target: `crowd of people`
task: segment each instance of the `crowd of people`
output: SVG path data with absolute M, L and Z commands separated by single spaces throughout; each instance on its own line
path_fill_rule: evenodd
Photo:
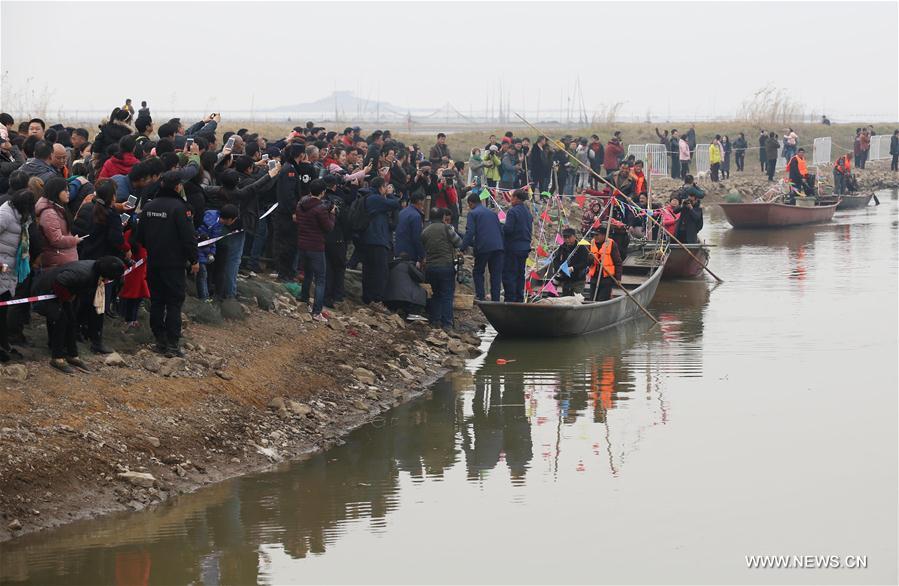
M 93 131 L 33 119 L 17 124 L 8 113 L 0 117 L 0 361 L 16 358 L 32 308 L 46 318 L 52 366 L 66 372 L 87 367 L 78 356 L 77 340 L 85 340 L 96 354 L 112 352 L 103 339 L 104 317 L 120 315 L 127 329 L 140 328 L 139 309 L 148 300 L 150 326 L 159 353 L 181 356 L 181 309 L 191 281 L 201 301 L 236 299 L 239 271 L 253 277 L 266 265 L 280 282 L 302 281 L 299 293 L 316 321 L 326 322 L 331 308 L 345 299 L 346 270 L 361 267 L 362 301 L 383 311 L 397 310 L 438 327 L 453 328 L 453 298 L 465 249 L 473 253 L 472 275 L 476 298 L 522 302 L 528 291 L 528 258 L 534 247 L 535 216 L 546 197 L 578 196 L 584 209 L 581 236 L 594 238 L 588 247 L 570 228 L 559 235 L 560 251 L 583 245 L 557 276 L 563 294 L 572 294 L 578 282 L 592 279 L 601 299 L 610 291 L 609 282 L 625 257 L 630 235 L 659 237 L 650 215 L 681 242 L 696 242 L 702 225 L 702 195 L 689 172 L 696 145 L 696 130 L 656 132 L 671 154 L 671 177 L 684 178 L 684 186 L 664 205 L 647 203 L 649 184 L 642 161 L 626 154 L 620 131 L 604 144 L 599 137 L 563 137 L 564 150 L 545 137 L 491 136 L 484 147 L 470 150 L 467 162 L 455 160 L 442 132 L 428 150 L 401 143 L 386 129 L 364 135 L 358 126 L 333 131 L 309 122 L 274 140 L 244 129 L 220 134 L 221 115 L 215 112 L 188 126 L 178 118 L 155 121 L 145 101 L 136 112 L 129 99 Z M 748 144 L 742 132 L 734 142 L 717 135 L 710 148 L 713 181 L 729 176 L 732 151 L 738 172 L 743 170 Z M 775 133 L 760 133 L 760 142 L 770 178 L 780 143 Z M 799 142 L 792 129 L 784 135 L 785 153 Z M 32 297 L 31 301 L 10 305 L 2 302 Z M 464 233 L 458 232 L 462 215 L 467 214 Z M 419 284 L 430 283 L 430 300 Z

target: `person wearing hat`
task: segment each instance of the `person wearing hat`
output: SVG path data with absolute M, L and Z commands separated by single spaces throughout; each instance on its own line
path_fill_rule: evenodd
M 611 297 L 611 292 L 616 280 L 620 282 L 622 271 L 622 261 L 618 245 L 610 238 L 606 238 L 607 224 L 602 222 L 594 235 L 590 248 L 590 252 L 593 258 L 593 263 L 588 272 L 588 279 L 590 283 L 590 289 L 593 301 L 608 301 Z
M 87 372 L 87 365 L 79 358 L 76 340 L 76 301 L 85 296 L 90 299 L 94 308 L 99 314 L 105 306 L 105 283 L 119 279 L 124 274 L 125 266 L 121 259 L 111 256 L 106 256 L 95 260 L 81 260 L 44 270 L 35 278 L 32 288 L 32 296 L 53 294 L 56 298 L 39 302 L 35 307 L 35 311 L 45 317 L 49 344 L 51 352 L 51 366 L 59 371 L 69 374 L 74 373 L 74 367 Z
M 185 270 L 189 265 L 191 274 L 196 275 L 199 270 L 197 244 L 189 209 L 182 196 L 183 190 L 180 174 L 176 171 L 168 171 L 162 177 L 157 196 L 143 208 L 133 239 L 147 250 L 147 279 L 151 295 L 150 310 L 150 327 L 156 339 L 156 351 L 170 356 L 183 356 L 180 346 L 181 332 L 181 309 L 185 298 L 186 282 Z
M 499 147 L 494 144 L 489 147 L 483 158 L 483 162 L 484 174 L 487 186 L 492 188 L 497 186 L 500 179 L 500 174 L 501 160 L 498 153 Z

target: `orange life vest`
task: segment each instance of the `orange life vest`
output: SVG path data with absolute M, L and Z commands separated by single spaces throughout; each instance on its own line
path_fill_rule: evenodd
M 637 195 L 644 193 L 646 193 L 645 185 L 646 183 L 645 175 L 636 175 L 635 189 L 634 193 Z
M 844 155 L 839 158 L 835 165 L 835 169 L 841 174 L 848 174 L 851 170 L 851 161 Z
M 590 251 L 594 258 L 594 262 L 589 271 L 589 278 L 592 279 L 594 277 L 597 266 L 602 266 L 603 269 L 601 277 L 614 276 L 616 272 L 615 266 L 612 257 L 612 251 L 613 241 L 607 238 L 601 247 L 597 247 L 595 241 L 591 242 L 591 246 Z
M 794 155 L 791 159 L 787 167 L 787 174 L 789 177 L 789 170 L 791 166 L 795 163 L 798 167 L 799 174 L 803 177 L 807 177 L 808 175 L 807 165 L 805 159 L 800 158 L 798 155 Z

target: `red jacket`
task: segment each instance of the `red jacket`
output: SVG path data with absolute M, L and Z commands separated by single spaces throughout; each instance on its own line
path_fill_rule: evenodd
M 320 199 L 309 196 L 305 196 L 299 203 L 296 210 L 297 236 L 297 245 L 299 250 L 310 252 L 323 252 L 325 248 L 325 235 L 334 228 L 334 215 L 324 207 Z
M 108 178 L 117 175 L 127 175 L 133 166 L 140 162 L 132 153 L 127 152 L 120 158 L 115 156 L 108 159 L 104 164 L 98 178 Z
M 625 152 L 620 143 L 611 141 L 606 145 L 603 165 L 608 173 L 613 170 L 617 170 L 619 166 L 619 160 Z
M 146 279 L 147 269 L 146 263 L 147 255 L 146 249 L 141 244 L 136 244 L 132 249 L 133 253 L 132 260 L 136 263 L 144 260 L 140 267 L 135 268 L 124 277 L 123 285 L 118 297 L 124 299 L 143 299 L 151 297 L 149 291 Z M 126 243 L 131 242 L 131 229 L 125 232 L 124 238 Z

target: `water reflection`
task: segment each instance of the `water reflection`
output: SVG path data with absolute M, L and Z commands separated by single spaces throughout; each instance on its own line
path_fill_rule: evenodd
M 635 321 L 594 336 L 545 342 L 495 339 L 475 370 L 440 381 L 426 398 L 400 408 L 353 434 L 345 444 L 277 473 L 242 479 L 179 498 L 177 506 L 65 527 L 56 532 L 54 540 L 44 544 L 44 536 L 27 537 L 5 546 L 0 566 L 2 583 L 30 583 L 205 584 L 255 583 L 270 562 L 268 548 L 275 543 L 293 560 L 324 553 L 352 526 L 364 523 L 373 533 L 387 528 L 389 514 L 402 504 L 402 483 L 440 482 L 449 470 L 461 465 L 469 482 L 487 482 L 498 467 L 506 469 L 511 486 L 522 486 L 527 482 L 559 482 L 567 443 L 578 458 L 568 469 L 584 471 L 590 454 L 617 476 L 646 427 L 666 421 L 665 407 L 658 376 L 653 376 L 645 352 L 631 351 L 638 339 L 652 346 L 666 337 L 693 339 L 701 334 L 701 320 L 695 316 L 709 300 L 706 283 L 691 283 L 660 298 L 655 306 L 668 330 L 650 330 L 648 320 Z M 625 407 L 631 412 L 619 422 L 610 414 Z M 586 453 L 577 445 L 586 433 L 591 437 Z M 534 470 L 535 451 L 542 465 Z M 500 357 L 511 361 L 504 365 L 495 364 Z

